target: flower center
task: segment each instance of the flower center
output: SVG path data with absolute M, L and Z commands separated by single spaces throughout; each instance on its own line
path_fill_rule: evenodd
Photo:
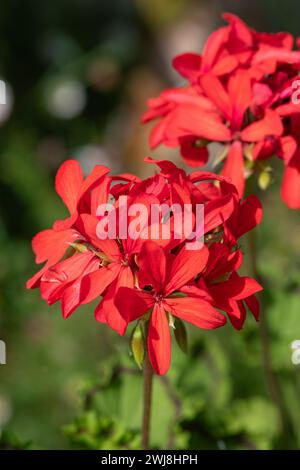
M 233 140 L 232 138 L 233 141 L 237 141 L 241 140 L 241 135 L 240 131 L 236 131 L 233 136 Z
M 122 264 L 125 266 L 129 266 L 129 256 L 126 252 L 125 254 L 124 252 L 122 260 Z
M 162 302 L 164 298 L 163 294 L 159 293 L 155 295 L 155 301 L 156 303 L 160 303 Z

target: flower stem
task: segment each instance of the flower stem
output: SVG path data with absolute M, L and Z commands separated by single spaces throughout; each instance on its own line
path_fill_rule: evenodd
M 142 433 L 142 448 L 145 450 L 149 450 L 150 434 L 151 414 L 152 396 L 153 370 L 147 352 L 146 352 L 145 356 L 143 373 L 144 381 L 144 392 L 143 397 L 144 401 L 143 406 L 143 412 Z

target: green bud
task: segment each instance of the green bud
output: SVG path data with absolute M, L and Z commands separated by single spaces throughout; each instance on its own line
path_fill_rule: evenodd
M 260 188 L 260 189 L 265 190 L 268 188 L 271 182 L 271 176 L 269 171 L 264 170 L 260 172 L 258 179 L 258 184 Z
M 169 312 L 168 314 L 169 326 L 175 330 L 175 325 L 174 318 Z
M 187 353 L 188 347 L 187 334 L 185 326 L 183 322 L 178 318 L 176 318 L 175 321 L 175 328 L 174 333 L 176 341 L 181 350 L 185 353 Z
M 87 251 L 87 249 L 86 245 L 80 243 L 74 242 L 75 243 L 70 243 L 70 246 L 76 250 L 77 252 L 82 253 L 86 251 Z
M 142 327 L 140 321 L 135 327 L 132 333 L 130 341 L 130 347 L 135 361 L 139 368 L 142 369 L 143 361 L 144 361 L 145 351 L 144 336 Z

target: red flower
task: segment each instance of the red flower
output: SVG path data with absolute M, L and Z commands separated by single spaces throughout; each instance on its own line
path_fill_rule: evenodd
M 147 158 L 148 163 L 157 163 L 161 172 L 145 180 L 126 174 L 115 177 L 108 177 L 106 167 L 97 167 L 84 181 L 78 162 L 66 161 L 58 171 L 56 179 L 56 188 L 69 209 L 70 217 L 62 221 L 55 222 L 52 229 L 41 232 L 33 238 L 33 245 L 37 262 L 47 261 L 44 266 L 27 284 L 28 288 L 39 287 L 42 297 L 50 305 L 60 301 L 63 317 L 67 318 L 81 305 L 99 299 L 95 312 L 96 321 L 106 323 L 123 336 L 130 321 L 144 317 L 146 311 L 150 310 L 148 346 L 152 365 L 159 374 L 165 373 L 170 364 L 170 337 L 168 320 L 172 325 L 172 315 L 205 329 L 215 328 L 223 325 L 227 319 L 215 309 L 220 309 L 227 313 L 235 327 L 241 328 L 245 315 L 243 300 L 258 318 L 257 300 L 252 295 L 261 287 L 249 278 L 240 278 L 237 273 L 242 259 L 236 247 L 238 238 L 259 223 L 261 218 L 261 208 L 258 200 L 253 196 L 248 198 L 242 203 L 234 186 L 225 178 L 209 172 L 195 172 L 189 175 L 169 161 L 157 161 Z M 126 196 L 129 212 L 137 202 L 147 209 L 147 215 L 136 234 L 126 229 L 125 236 L 121 235 L 124 207 L 122 197 Z M 97 210 L 100 204 L 104 204 L 106 210 L 109 199 L 114 200 L 112 208 L 117 216 L 116 234 L 106 238 L 101 236 L 110 217 L 110 211 L 101 213 Z M 182 209 L 188 205 L 192 222 L 187 233 L 177 234 L 179 230 L 175 207 Z M 198 204 L 204 205 L 204 216 L 203 227 L 196 227 L 196 209 Z M 158 210 L 159 219 L 153 222 L 150 217 L 152 205 L 164 205 L 167 211 Z M 187 244 L 198 240 L 200 236 L 204 237 L 204 244 L 188 251 Z M 169 236 L 165 239 L 162 234 L 167 220 L 170 226 Z M 128 227 L 136 219 L 132 213 L 127 220 Z M 157 229 L 155 237 L 151 236 L 153 228 Z
M 300 165 L 295 136 L 291 129 L 291 115 L 299 112 L 299 107 L 287 103 L 293 92 L 293 81 L 297 78 L 300 67 L 300 52 L 292 50 L 294 41 L 292 36 L 288 33 L 271 34 L 258 32 L 250 28 L 240 19 L 234 15 L 228 13 L 223 16 L 229 24 L 212 33 L 204 47 L 202 55 L 191 53 L 182 54 L 173 60 L 173 66 L 181 75 L 189 80 L 188 86 L 176 89 L 165 90 L 159 98 L 148 100 L 149 109 L 142 118 L 144 123 L 157 118 L 158 122 L 150 134 L 150 144 L 152 148 L 162 144 L 172 147 L 180 147 L 181 154 L 189 166 L 201 166 L 207 162 L 209 154 L 207 146 L 209 142 L 221 142 L 226 148 L 223 157 L 224 163 L 222 174 L 228 177 L 236 186 L 241 197 L 244 192 L 245 178 L 256 171 L 261 171 L 262 165 L 259 161 L 271 157 L 274 153 L 284 161 L 286 168 L 283 181 L 282 196 L 287 205 L 294 208 L 300 207 L 300 193 L 297 189 Z
M 80 211 L 84 211 L 91 204 L 89 191 L 96 185 L 102 190 L 105 176 L 110 170 L 104 166 L 97 165 L 89 176 L 84 180 L 82 171 L 78 162 L 74 160 L 68 160 L 61 165 L 56 175 L 55 184 L 56 191 L 64 202 L 70 213 L 70 217 L 62 221 L 59 220 L 54 223 L 52 229 L 45 230 L 39 233 L 33 238 L 32 243 L 33 250 L 36 255 L 36 263 L 46 262 L 43 268 L 30 279 L 27 283 L 27 288 L 38 287 L 42 275 L 62 258 L 72 243 L 81 238 L 76 224 Z
M 201 290 L 199 294 L 198 291 L 188 287 L 185 288 L 184 292 L 196 295 L 202 295 L 204 290 L 211 296 L 211 303 L 217 308 L 226 312 L 231 322 L 236 329 L 241 329 L 246 318 L 246 311 L 244 302 L 249 309 L 253 314 L 257 321 L 259 317 L 259 304 L 254 294 L 262 290 L 262 286 L 256 281 L 248 276 L 241 277 L 236 273 L 242 263 L 242 254 L 240 250 L 232 251 L 225 245 L 216 243 L 212 246 L 210 251 L 210 255 L 204 277 L 199 279 L 198 286 Z
M 213 329 L 224 325 L 226 321 L 225 317 L 212 307 L 205 297 L 170 297 L 174 292 L 178 290 L 204 269 L 208 258 L 208 251 L 205 247 L 197 252 L 187 251 L 184 247 L 177 256 L 167 255 L 162 248 L 153 242 L 149 241 L 143 245 L 138 258 L 139 271 L 138 276 L 139 283 L 141 287 L 151 286 L 151 291 L 139 290 L 124 288 L 119 289 L 116 299 L 116 304 L 127 322 L 139 319 L 148 311 L 152 311 L 149 322 L 148 341 L 149 356 L 153 367 L 158 374 L 164 374 L 169 370 L 171 354 L 171 345 L 169 327 L 170 315 L 180 318 L 200 328 L 207 329 Z
M 242 201 L 237 204 L 235 209 L 231 216 L 224 224 L 224 233 L 226 240 L 226 244 L 232 247 L 236 245 L 239 238 L 253 229 L 261 222 L 263 213 L 262 208 L 261 202 L 255 195 L 251 195 Z

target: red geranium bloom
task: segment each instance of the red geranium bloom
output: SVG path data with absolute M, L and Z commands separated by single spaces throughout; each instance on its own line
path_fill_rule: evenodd
M 225 244 L 215 243 L 210 250 L 210 255 L 204 275 L 198 280 L 196 284 L 186 286 L 181 290 L 191 296 L 203 296 L 203 292 L 207 292 L 208 298 L 213 306 L 227 313 L 233 326 L 238 330 L 243 327 L 246 317 L 246 310 L 244 302 L 251 312 L 257 321 L 259 317 L 259 304 L 257 299 L 254 294 L 262 290 L 262 286 L 252 278 L 244 276 L 239 276 L 237 272 L 241 265 L 243 256 L 240 250 L 231 251 Z
M 224 325 L 226 321 L 225 317 L 211 306 L 205 297 L 177 297 L 172 295 L 205 268 L 208 257 L 208 250 L 204 246 L 202 250 L 195 251 L 189 251 L 184 248 L 176 256 L 166 254 L 163 249 L 153 242 L 147 241 L 143 246 L 138 257 L 139 272 L 138 277 L 140 287 L 151 286 L 151 291 L 123 288 L 119 289 L 116 299 L 116 304 L 127 322 L 133 321 L 142 317 L 150 310 L 152 311 L 149 322 L 148 340 L 148 352 L 153 367 L 158 374 L 164 374 L 169 370 L 171 354 L 171 345 L 168 315 L 174 315 L 200 328 L 207 329 L 213 329 Z
M 249 278 L 239 278 L 236 272 L 241 262 L 235 263 L 238 238 L 259 223 L 261 218 L 261 206 L 254 196 L 247 198 L 242 204 L 234 186 L 224 177 L 208 172 L 195 172 L 189 175 L 169 161 L 157 161 L 147 158 L 148 163 L 156 163 L 160 169 L 159 173 L 144 180 L 128 174 L 111 177 L 107 176 L 108 168 L 98 167 L 84 180 L 78 163 L 72 160 L 65 162 L 58 171 L 56 178 L 56 188 L 69 209 L 70 217 L 62 221 L 55 222 L 52 229 L 44 231 L 34 237 L 33 246 L 38 262 L 47 261 L 44 266 L 27 284 L 28 288 L 39 287 L 42 297 L 50 306 L 60 300 L 63 317 L 67 318 L 81 305 L 99 299 L 95 312 L 95 320 L 106 323 L 123 336 L 130 321 L 143 317 L 146 310 L 153 310 L 150 317 L 148 342 L 151 361 L 156 371 L 161 374 L 168 370 L 170 359 L 170 337 L 168 319 L 171 323 L 173 315 L 206 330 L 224 325 L 226 318 L 216 308 L 226 311 L 235 327 L 241 327 L 246 316 L 242 301 L 258 316 L 258 307 L 253 294 L 261 288 Z M 147 209 L 147 215 L 136 233 L 129 230 L 122 237 L 120 231 L 123 218 L 123 199 L 124 195 L 130 211 L 137 202 Z M 192 221 L 187 233 L 177 235 L 176 207 L 182 209 L 188 205 Z M 107 238 L 101 236 L 111 215 L 106 210 L 109 199 L 113 201 L 112 208 L 117 215 L 117 233 Z M 204 216 L 203 227 L 196 228 L 196 204 L 204 205 Z M 152 205 L 164 205 L 168 212 L 158 211 L 159 218 L 154 223 L 150 217 Z M 187 250 L 187 243 L 197 241 L 200 236 L 204 236 L 204 245 L 198 245 L 192 250 Z M 165 239 L 162 235 L 167 219 L 170 225 L 170 235 Z M 225 284 L 216 271 L 215 263 L 226 276 Z M 127 220 L 129 225 L 136 220 L 132 213 Z M 97 211 L 100 204 L 105 206 L 104 213 Z M 152 228 L 159 229 L 152 238 Z
M 83 174 L 80 166 L 78 162 L 74 160 L 68 160 L 61 165 L 56 175 L 55 184 L 56 191 L 63 201 L 68 209 L 71 215 L 63 221 L 59 220 L 54 223 L 52 229 L 45 230 L 39 233 L 33 238 L 32 243 L 33 250 L 36 255 L 36 263 L 46 262 L 43 268 L 26 283 L 28 288 L 38 287 L 41 277 L 49 268 L 57 263 L 63 256 L 72 243 L 81 238 L 76 222 L 78 221 L 79 213 L 85 211 L 91 203 L 90 198 L 90 190 L 97 185 L 101 190 L 105 186 L 104 182 L 105 176 L 110 171 L 107 167 L 100 165 L 95 166 L 91 174 L 84 180 Z
M 150 144 L 153 148 L 160 144 L 172 147 L 180 147 L 181 154 L 189 166 L 201 166 L 207 162 L 209 154 L 207 144 L 211 142 L 221 142 L 226 148 L 223 157 L 224 163 L 222 174 L 228 177 L 237 186 L 240 196 L 244 194 L 245 177 L 251 175 L 255 170 L 262 171 L 263 165 L 261 161 L 275 154 L 283 160 L 286 167 L 282 189 L 282 196 L 287 205 L 294 208 L 300 207 L 300 194 L 296 187 L 299 179 L 299 159 L 295 144 L 294 133 L 289 130 L 294 125 L 285 117 L 299 112 L 299 107 L 287 104 L 293 92 L 293 81 L 297 78 L 300 67 L 300 52 L 292 50 L 294 41 L 290 33 L 260 33 L 250 28 L 236 16 L 228 13 L 223 16 L 229 24 L 212 33 L 204 47 L 202 55 L 187 53 L 174 58 L 173 65 L 178 72 L 190 81 L 187 86 L 176 89 L 165 90 L 159 98 L 149 100 L 148 105 L 150 109 L 142 117 L 143 122 L 159 119 L 150 136 Z
M 169 162 L 157 162 L 163 168 L 161 173 L 144 181 L 132 175 L 122 175 L 113 178 L 121 182 L 111 187 L 112 178 L 107 176 L 109 169 L 98 165 L 89 176 L 84 180 L 80 166 L 74 159 L 64 162 L 56 174 L 56 189 L 70 211 L 71 216 L 63 221 L 54 222 L 52 229 L 42 231 L 33 238 L 33 248 L 38 263 L 46 261 L 44 267 L 26 283 L 28 288 L 40 287 L 42 296 L 50 305 L 60 300 L 64 318 L 68 317 L 79 305 L 91 302 L 105 292 L 103 300 L 96 309 L 96 320 L 106 322 L 123 335 L 127 326 L 115 307 L 113 300 L 115 293 L 120 286 L 134 286 L 134 272 L 136 268 L 134 257 L 139 251 L 143 242 L 142 238 L 134 239 L 128 238 L 121 241 L 107 239 L 101 241 L 96 234 L 98 219 L 96 215 L 98 204 L 107 203 L 110 194 L 114 195 L 117 207 L 119 195 L 130 195 L 129 203 L 143 202 L 148 207 L 151 203 L 170 202 L 175 198 L 177 202 L 204 202 L 203 195 L 193 182 L 219 178 L 211 173 L 204 173 L 188 177 L 185 172 Z M 215 200 L 207 204 L 206 231 L 213 229 L 222 221 L 226 221 L 233 211 L 233 202 L 237 197 L 229 183 L 220 182 L 225 193 L 215 194 Z M 162 245 L 178 244 L 179 240 L 175 241 L 155 240 Z M 75 254 L 69 258 L 62 260 L 66 252 L 72 248 Z M 166 177 L 170 182 L 166 186 Z M 181 192 L 183 186 L 186 192 Z M 187 196 L 191 191 L 192 197 Z

